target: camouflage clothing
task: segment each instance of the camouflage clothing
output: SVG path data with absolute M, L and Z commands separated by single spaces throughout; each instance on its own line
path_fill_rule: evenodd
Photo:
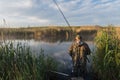
M 73 71 L 76 73 L 79 69 L 83 72 L 87 71 L 86 70 L 86 66 L 87 56 L 88 55 L 90 54 L 90 50 L 88 45 L 84 42 L 78 42 L 80 43 L 74 42 L 70 48 L 69 51 L 70 56 L 72 57 L 73 63 Z

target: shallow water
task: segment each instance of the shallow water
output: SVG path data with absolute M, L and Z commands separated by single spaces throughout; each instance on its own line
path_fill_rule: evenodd
M 40 50 L 42 49 L 44 50 L 44 54 L 46 54 L 52 57 L 60 63 L 62 65 L 59 65 L 58 71 L 63 72 L 69 74 L 71 72 L 72 66 L 72 60 L 68 53 L 68 50 L 70 46 L 72 43 L 71 41 L 65 41 L 61 42 L 59 41 L 50 43 L 50 42 L 41 41 L 37 41 L 33 39 L 29 40 L 7 40 L 7 42 L 13 42 L 15 46 L 17 43 L 21 43 L 23 45 L 29 46 L 32 51 L 33 51 L 33 55 L 37 55 L 36 56 L 40 54 Z M 92 52 L 93 52 L 94 48 L 94 43 L 91 41 L 86 41 L 86 42 L 89 46 Z M 92 58 L 93 57 L 89 56 L 88 57 L 90 61 L 90 63 L 87 63 L 87 68 L 89 72 L 91 67 L 92 62 Z

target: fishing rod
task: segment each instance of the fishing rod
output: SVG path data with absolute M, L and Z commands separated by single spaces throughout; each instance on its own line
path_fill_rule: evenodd
M 56 1 L 57 0 L 53 0 L 53 1 L 57 7 L 59 11 L 62 15 L 69 28 L 71 29 L 71 35 L 72 37 L 72 33 L 73 31 L 70 25 L 70 24 L 65 16 L 63 12 Z

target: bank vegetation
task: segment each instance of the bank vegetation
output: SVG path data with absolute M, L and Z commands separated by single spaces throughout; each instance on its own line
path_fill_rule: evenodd
M 98 31 L 97 36 L 95 38 L 96 48 L 94 58 L 93 62 L 94 61 L 93 67 L 94 67 L 95 74 L 98 74 L 96 75 L 97 79 L 98 80 L 119 80 L 120 78 L 120 40 L 117 35 L 116 31 L 114 27 L 109 27 L 103 30 Z

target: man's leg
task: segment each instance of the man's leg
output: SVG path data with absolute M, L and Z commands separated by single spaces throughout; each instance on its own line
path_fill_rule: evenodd
M 72 76 L 77 77 L 77 66 L 76 62 L 73 62 L 72 72 Z
M 82 65 L 82 75 L 84 78 L 87 74 L 86 62 L 85 61 Z

